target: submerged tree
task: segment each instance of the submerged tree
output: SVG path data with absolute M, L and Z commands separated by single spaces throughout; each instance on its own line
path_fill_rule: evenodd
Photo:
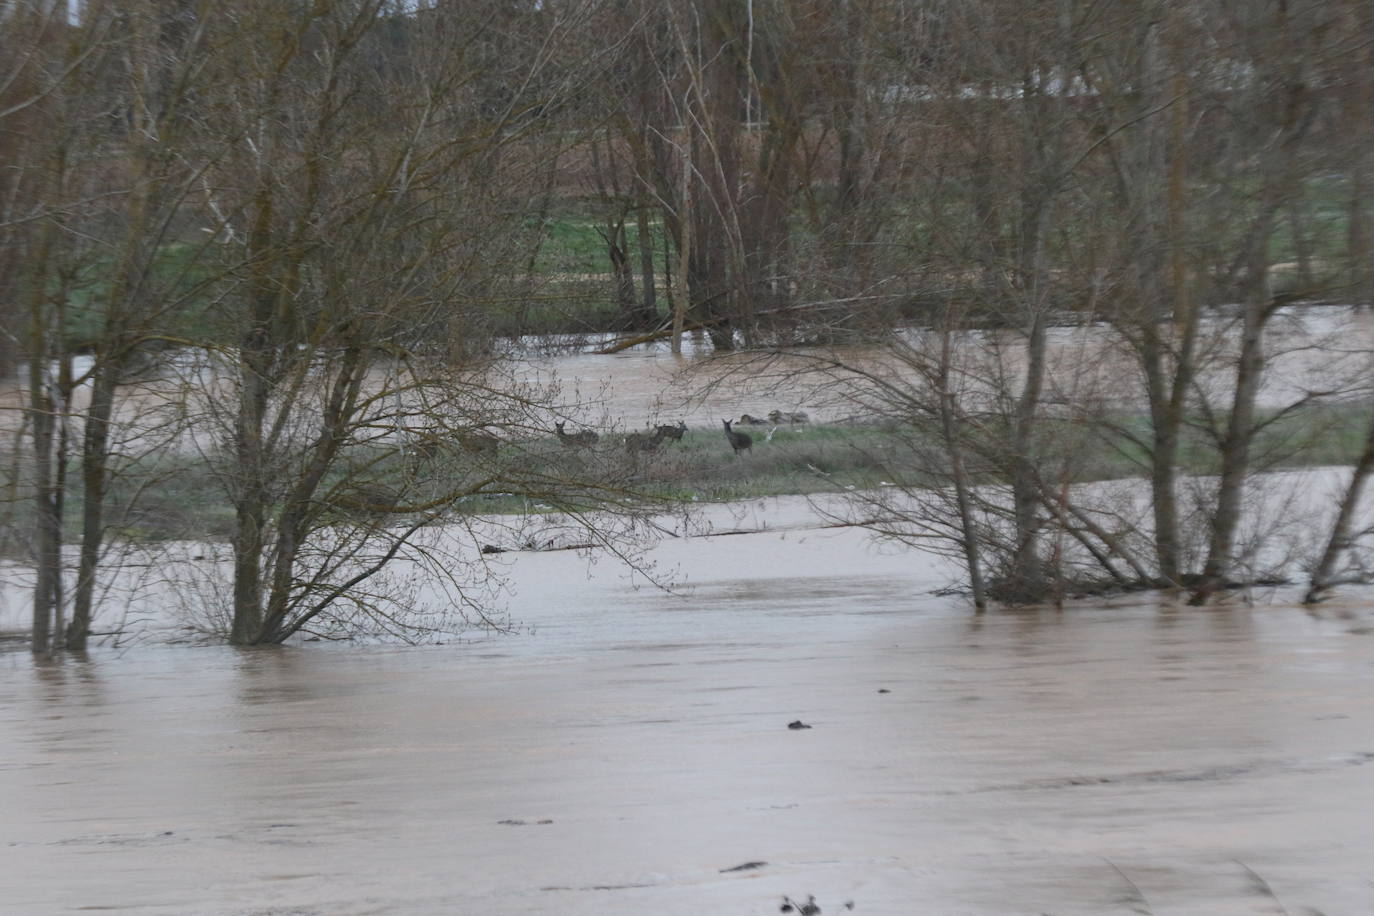
M 206 399 L 227 434 L 222 474 L 235 509 L 232 643 L 279 642 L 321 615 L 367 604 L 365 583 L 413 548 L 415 532 L 442 521 L 458 500 L 485 492 L 527 492 L 572 505 L 587 503 L 604 480 L 533 478 L 518 451 L 547 408 L 548 393 L 495 382 L 479 305 L 514 280 L 523 188 L 515 168 L 496 169 L 504 147 L 529 128 L 523 112 L 554 100 L 542 94 L 508 96 L 495 105 L 482 92 L 484 11 L 446 4 L 405 23 L 404 69 L 394 73 L 373 66 L 388 50 L 384 3 L 308 7 L 277 21 L 263 9 L 260 29 L 238 39 L 241 53 L 224 61 L 221 137 L 246 137 L 211 169 L 217 204 L 236 231 L 230 246 L 240 264 L 227 295 L 244 308 L 231 324 L 238 345 L 223 353 L 234 379 L 234 400 Z M 543 51 L 533 60 L 508 63 L 512 85 L 540 86 L 572 23 L 534 16 L 516 25 L 542 31 Z M 440 456 L 467 456 L 437 481 L 416 473 Z
M 912 161 L 894 191 L 911 209 L 908 275 L 890 274 L 891 286 L 915 290 L 922 309 L 916 326 L 876 309 L 864 325 L 848 310 L 838 319 L 884 343 L 881 354 L 787 350 L 787 368 L 824 379 L 825 391 L 902 431 L 906 452 L 889 456 L 889 490 L 856 496 L 861 516 L 883 535 L 944 543 L 967 567 L 976 600 L 1039 601 L 1071 590 L 1189 585 L 1197 602 L 1252 570 L 1241 541 L 1241 511 L 1249 484 L 1284 451 L 1275 446 L 1315 408 L 1365 391 L 1348 354 L 1333 352 L 1324 379 L 1305 379 L 1288 399 L 1260 405 L 1267 364 L 1295 356 L 1272 326 L 1285 304 L 1320 291 L 1321 264 L 1300 254 L 1312 246 L 1310 222 L 1292 217 L 1320 187 L 1320 157 L 1307 141 L 1322 120 L 1333 61 L 1349 55 L 1326 10 L 1259 3 L 1118 8 L 1063 0 L 1027 18 L 1021 4 L 993 2 L 947 9 L 923 26 L 933 44 L 885 79 L 908 97 L 905 128 L 920 123 L 927 141 L 907 146 Z M 1125 499 L 1118 488 L 1082 486 L 1100 471 L 1093 456 L 1136 462 L 1149 479 L 1149 500 Z M 1275 249 L 1286 244 L 1300 255 L 1291 276 L 1274 271 Z M 1323 345 L 1305 333 L 1291 348 Z
M 79 22 L 60 13 L 61 5 L 18 6 L 7 25 L 18 28 L 27 95 L 5 111 L 19 122 L 9 179 L 14 250 L 24 253 L 13 276 L 27 301 L 28 317 L 23 353 L 27 361 L 28 424 L 33 443 L 33 501 L 38 521 L 33 648 L 43 652 L 51 645 L 84 648 L 90 627 L 97 575 L 106 541 L 108 491 L 117 451 L 126 460 L 158 436 L 133 444 L 110 432 L 118 406 L 117 389 L 152 346 L 167 337 L 194 281 L 179 267 L 195 259 L 170 253 L 171 228 L 198 176 L 182 155 L 187 115 L 182 106 L 191 91 L 200 35 L 196 29 L 174 29 L 184 11 L 146 3 L 116 4 L 93 2 L 83 5 Z M 69 625 L 61 548 L 67 524 L 65 508 L 74 489 L 81 497 L 80 543 Z M 68 474 L 79 456 L 79 490 Z M 78 371 L 76 354 L 87 357 Z
M 64 473 L 73 435 L 82 437 L 83 520 L 70 648 L 82 648 L 91 630 L 96 591 L 120 571 L 104 568 L 109 487 L 117 471 L 144 456 L 200 454 L 215 470 L 234 512 L 228 637 L 235 643 L 279 642 L 307 625 L 338 632 L 366 625 L 402 626 L 382 580 L 406 560 L 456 587 L 467 577 L 417 534 L 450 519 L 460 501 L 482 494 L 518 494 L 581 518 L 625 495 L 624 467 L 540 453 L 559 392 L 502 375 L 488 315 L 514 288 L 529 237 L 524 220 L 536 129 L 576 82 L 561 49 L 581 24 L 586 8 L 547 11 L 441 4 L 415 9 L 377 0 L 322 4 L 264 1 L 230 10 L 215 4 L 88 4 L 43 65 L 56 87 L 39 94 L 60 116 L 21 152 L 23 190 L 45 206 L 23 238 L 36 252 L 21 279 L 31 304 L 30 390 L 39 527 L 34 647 L 46 651 L 61 620 Z M 131 424 L 130 374 L 153 365 L 160 376 L 160 414 Z M 73 375 L 69 329 L 78 286 L 96 291 L 86 312 L 91 369 Z M 618 523 L 599 518 L 591 540 L 612 543 Z M 80 385 L 91 393 L 69 426 L 71 393 Z M 531 56 L 496 52 L 519 45 L 535 49 Z

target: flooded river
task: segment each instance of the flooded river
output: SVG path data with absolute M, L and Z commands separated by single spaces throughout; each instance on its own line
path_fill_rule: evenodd
M 40 663 L 23 651 L 0 652 L 0 915 L 37 916 L 83 912 L 225 916 L 768 914 L 813 894 L 824 913 L 961 914 L 1368 914 L 1374 907 L 1374 595 L 1353 590 L 1311 614 L 1270 593 L 1204 611 L 1144 598 L 974 617 L 961 597 L 936 594 L 957 576 L 921 552 L 876 549 L 860 529 L 822 529 L 801 499 L 712 512 L 715 536 L 666 537 L 646 557 L 679 586 L 672 594 L 646 586 L 618 564 L 573 551 L 505 554 L 495 559 L 511 587 L 508 634 L 474 631 L 448 644 L 414 648 L 313 643 L 252 651 L 145 644 Z M 801 384 L 780 390 L 745 374 L 711 388 L 678 375 L 694 361 L 650 349 L 613 356 L 573 355 L 530 361 L 519 372 L 561 380 L 579 420 L 631 428 L 653 418 L 718 429 L 720 417 L 806 408 L 819 420 L 841 420 L 846 407 Z M 1368 316 L 1315 310 L 1294 317 L 1261 399 L 1277 405 L 1311 387 L 1308 369 L 1332 364 L 1328 338 L 1344 339 L 1351 373 L 1364 366 Z M 1101 334 L 1093 328 L 1055 332 L 1053 360 L 1068 367 Z M 22 627 L 21 578 L 0 599 L 0 630 Z M 175 578 L 165 558 L 143 564 L 151 578 Z M 741 356 L 710 364 L 707 381 L 740 366 Z M 176 602 L 156 598 L 137 613 L 153 618 Z
M 664 540 L 651 558 L 679 570 L 679 594 L 635 587 L 622 570 L 570 552 L 509 555 L 514 632 L 422 648 L 309 645 L 255 651 L 153 646 L 44 663 L 16 651 L 0 656 L 0 914 L 84 913 L 358 916 L 365 914 L 776 914 L 783 896 L 814 897 L 826 913 L 919 914 L 1360 914 L 1374 911 L 1374 615 L 1359 595 L 1311 614 L 1281 603 L 1190 609 L 1139 600 L 973 617 L 960 599 L 933 595 L 949 572 L 921 553 L 877 551 L 859 530 L 777 526 L 763 533 Z
M 747 413 L 762 419 L 772 411 L 807 413 L 812 421 L 831 422 L 870 418 L 874 407 L 871 393 L 858 397 L 844 381 L 850 373 L 817 371 L 828 358 L 920 389 L 922 373 L 881 345 L 798 351 L 774 360 L 749 351 L 714 356 L 702 336 L 689 337 L 681 355 L 672 354 L 666 342 L 638 346 L 612 354 L 593 352 L 608 339 L 574 341 L 540 338 L 508 342 L 511 352 L 495 367 L 491 384 L 502 390 L 515 383 L 534 386 L 549 398 L 548 415 L 537 417 L 533 427 L 499 431 L 504 438 L 551 435 L 558 416 L 601 429 L 633 430 L 659 423 L 686 422 L 690 427 L 720 430 L 720 421 Z M 1257 402 L 1265 409 L 1278 409 L 1309 398 L 1318 403 L 1368 400 L 1374 363 L 1374 312 L 1341 306 L 1301 306 L 1281 310 L 1269 323 L 1266 339 L 1266 367 Z M 219 399 L 231 395 L 234 370 L 206 354 L 186 350 L 162 368 L 166 375 L 122 387 L 115 412 L 127 444 L 142 440 L 193 454 L 215 449 L 226 434 L 215 414 L 197 400 L 187 415 L 188 390 Z M 1046 403 L 1089 403 L 1143 411 L 1143 385 L 1127 343 L 1105 323 L 1052 326 L 1047 341 Z M 985 380 L 998 379 L 1015 392 L 1025 369 L 1024 338 L 1015 331 L 966 331 L 956 336 L 956 363 L 962 366 L 965 409 L 977 409 L 980 400 L 995 401 L 999 391 Z M 1214 310 L 1203 320 L 1199 346 L 1204 358 L 1194 386 L 1217 405 L 1225 405 L 1233 390 L 1238 317 L 1228 310 Z M 18 429 L 26 392 L 12 384 L 0 384 L 0 430 Z M 372 390 L 396 384 L 395 367 L 379 363 L 373 371 Z M 914 327 L 898 336 L 917 351 L 937 346 Z M 84 409 L 89 393 L 83 386 L 74 397 L 75 410 Z M 76 375 L 90 370 L 89 357 L 77 358 Z
M 674 357 L 664 343 L 607 355 L 584 352 L 515 361 L 516 376 L 526 381 L 560 380 L 568 411 L 589 424 L 615 423 L 630 430 L 648 422 L 676 421 L 716 429 L 723 418 L 804 409 L 815 419 L 828 423 L 870 413 L 872 394 L 855 401 L 852 388 L 840 382 L 848 373 L 818 371 L 830 356 L 849 366 L 919 387 L 916 363 L 906 363 L 881 346 L 851 347 L 830 351 L 800 349 L 776 361 L 748 352 L 714 356 L 699 344 Z M 1267 327 L 1265 373 L 1257 398 L 1262 408 L 1277 409 L 1320 393 L 1319 400 L 1368 399 L 1374 346 L 1374 313 L 1338 306 L 1305 306 L 1282 310 Z M 1104 323 L 1052 326 L 1047 335 L 1046 402 L 1094 403 L 1143 410 L 1144 382 L 1138 377 L 1135 358 L 1124 340 Z M 960 382 L 963 398 L 996 400 L 997 390 L 984 381 L 998 378 L 1013 392 L 1021 386 L 1025 357 L 1023 336 L 1013 331 L 966 331 L 955 337 L 956 361 L 965 373 Z M 1226 404 L 1233 392 L 1239 316 L 1219 309 L 1203 320 L 1199 346 L 1205 355 L 1195 385 L 1216 405 Z M 910 328 L 901 339 L 933 361 L 939 343 Z

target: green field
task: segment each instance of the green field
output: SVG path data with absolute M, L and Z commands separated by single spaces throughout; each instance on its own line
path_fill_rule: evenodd
M 597 198 L 568 196 L 557 199 L 544 215 L 517 216 L 502 244 L 500 261 L 486 264 L 496 275 L 485 296 L 455 305 L 485 333 L 497 336 L 598 333 L 620 329 L 607 244 L 607 204 Z M 1303 205 L 1276 225 L 1270 244 L 1276 293 L 1306 295 L 1340 289 L 1349 215 L 1347 182 L 1340 177 L 1320 176 L 1306 181 Z M 222 298 L 230 287 L 223 258 L 232 250 L 199 237 L 188 237 L 161 246 L 140 289 L 164 307 L 166 317 L 152 330 L 177 338 L 223 343 L 232 332 Z M 114 266 L 109 258 L 94 258 L 62 281 L 69 346 L 79 350 L 100 338 Z M 892 263 L 875 263 L 872 268 L 895 277 L 906 275 L 930 232 L 929 202 L 893 200 L 884 203 L 891 217 L 877 250 Z M 670 248 L 661 219 L 651 220 L 658 313 L 664 319 L 669 313 L 667 286 Z M 948 299 L 948 275 L 944 275 L 934 300 L 915 285 L 894 299 L 907 319 L 919 318 L 923 307 Z M 822 243 L 803 212 L 790 219 L 792 248 L 800 260 Z M 626 218 L 624 243 L 638 293 L 642 296 L 637 226 L 632 212 Z M 1069 235 L 1051 245 L 1069 263 L 1086 240 Z M 982 314 L 975 290 L 971 290 L 970 315 Z M 1304 262 L 1312 276 L 1303 277 L 1298 262 Z M 957 196 L 945 208 L 962 206 Z M 995 324 L 998 317 L 989 313 L 984 319 Z M 1306 239 L 1301 250 L 1295 240 Z

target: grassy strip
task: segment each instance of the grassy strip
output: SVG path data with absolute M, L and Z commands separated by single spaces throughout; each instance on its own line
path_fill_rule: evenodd
M 598 476 L 620 488 L 625 498 L 652 501 L 718 501 L 872 488 L 887 484 L 914 487 L 942 485 L 946 479 L 939 439 L 933 428 L 873 424 L 778 427 L 746 427 L 755 442 L 748 454 L 735 457 L 720 430 L 690 430 L 680 442 L 665 441 L 656 453 L 627 453 L 620 436 L 606 434 L 594 450 L 563 449 L 551 438 L 503 445 L 495 459 L 458 450 L 423 461 L 398 452 L 359 452 L 351 463 L 368 471 L 346 479 L 344 469 L 325 484 L 356 499 L 355 507 L 337 509 L 341 519 L 364 513 L 383 524 L 391 517 L 382 511 L 357 508 L 356 502 L 386 505 L 390 495 L 403 493 L 416 500 L 435 488 L 504 471 L 504 480 L 458 502 L 455 512 L 474 515 L 544 512 L 557 502 L 549 496 L 562 482 Z M 129 462 L 117 474 L 112 487 L 114 536 L 135 540 L 226 539 L 232 529 L 233 510 L 212 467 L 201 458 L 187 457 Z M 1042 475 L 1071 483 L 1143 476 L 1145 455 L 1135 439 L 1149 431 L 1146 418 L 1119 414 L 1107 425 L 1064 419 L 1044 419 Z M 1299 411 L 1268 423 L 1256 438 L 1256 470 L 1353 463 L 1363 445 L 1367 408 L 1325 407 Z M 1181 473 L 1210 475 L 1218 470 L 1210 431 L 1199 426 L 1192 429 L 1181 452 Z M 1006 479 L 997 461 L 999 434 L 994 424 L 983 422 L 969 435 L 986 443 L 985 459 L 971 462 L 978 482 Z M 19 546 L 32 525 L 30 503 L 22 499 L 8 506 L 7 526 Z M 68 519 L 80 517 L 79 493 L 67 500 Z

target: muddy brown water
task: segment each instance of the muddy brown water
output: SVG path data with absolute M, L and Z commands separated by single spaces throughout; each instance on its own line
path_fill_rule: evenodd
M 713 357 L 702 336 L 688 339 L 683 355 L 672 355 L 666 343 L 642 345 L 612 355 L 564 349 L 541 355 L 556 340 L 534 339 L 511 343 L 513 355 L 499 366 L 496 385 L 510 378 L 542 386 L 557 382 L 556 411 L 551 407 L 543 431 L 550 435 L 559 416 L 600 429 L 633 430 L 659 423 L 685 422 L 691 427 L 719 431 L 721 420 L 747 414 L 762 418 L 772 411 L 807 413 L 812 421 L 835 422 L 871 415 L 874 404 L 831 377 L 804 370 L 817 368 L 812 357 L 830 355 L 828 351 L 806 351 L 786 359 L 768 360 L 748 351 Z M 1258 399 L 1262 407 L 1279 408 L 1318 391 L 1326 401 L 1368 398 L 1374 342 L 1374 312 L 1341 306 L 1301 306 L 1282 310 L 1269 324 L 1266 339 L 1267 364 Z M 1048 336 L 1046 403 L 1075 402 L 1141 409 L 1142 385 L 1125 344 L 1104 324 L 1051 327 Z M 232 373 L 187 351 L 167 369 L 174 377 L 121 388 L 117 416 L 130 443 L 144 433 L 160 443 L 185 396 L 183 384 L 230 395 Z M 986 380 L 1000 377 L 1014 391 L 1024 370 L 1024 341 L 1012 331 L 969 331 L 958 335 L 956 361 L 967 409 L 977 410 L 981 398 L 995 403 L 997 392 Z M 1206 357 L 1195 384 L 1218 403 L 1224 403 L 1233 386 L 1237 318 L 1231 311 L 1214 309 L 1202 323 Z M 845 362 L 910 383 L 920 374 L 892 359 L 886 347 L 846 347 L 837 353 Z M 176 447 L 189 452 L 214 448 L 224 433 L 207 418 L 175 436 Z M 0 382 L 0 428 L 16 428 L 22 418 L 23 390 Z M 395 382 L 380 365 L 373 374 L 376 388 Z M 916 346 L 921 337 L 922 331 L 912 328 L 902 335 Z M 78 409 L 87 401 L 84 388 L 74 397 Z M 89 366 L 82 357 L 77 374 Z
M 423 648 L 304 645 L 262 651 L 146 646 L 39 664 L 22 652 L 0 652 L 0 915 L 101 912 L 222 916 L 361 916 L 365 914 L 774 914 L 783 896 L 815 896 L 825 913 L 965 914 L 1367 914 L 1374 904 L 1374 592 L 1353 593 L 1311 615 L 1270 594 L 1204 611 L 1139 599 L 973 617 L 960 598 L 932 595 L 952 574 L 925 555 L 874 549 L 861 532 L 808 530 L 794 511 L 781 532 L 668 540 L 651 554 L 685 586 L 677 595 L 642 587 L 619 567 L 572 553 L 506 555 L 514 631 Z M 568 356 L 530 365 L 532 375 L 553 371 L 586 399 L 581 417 L 632 426 L 657 418 L 716 428 L 724 415 L 805 408 L 821 420 L 840 419 L 845 406 L 741 376 L 698 397 L 683 397 L 682 360 L 648 350 L 615 356 Z M 1299 349 L 1270 376 L 1275 391 L 1302 390 L 1320 353 Z M 1371 330 L 1363 315 L 1309 312 L 1307 334 Z M 23 618 L 12 601 L 0 614 Z
M 776 914 L 782 896 L 814 895 L 825 913 L 921 914 L 1363 914 L 1374 909 L 1374 616 L 1360 594 L 1311 615 L 1281 602 L 1194 610 L 1141 599 L 973 617 L 959 599 L 931 594 L 946 572 L 921 554 L 877 550 L 857 531 L 840 529 L 670 540 L 655 558 L 686 570 L 679 595 L 634 587 L 623 572 L 570 553 L 509 556 L 515 631 L 422 648 L 307 645 L 268 650 L 148 647 L 39 664 L 20 651 L 0 656 L 0 914 L 69 913 L 354 916 L 365 914 Z
M 687 347 L 683 356 L 673 356 L 664 344 L 638 347 L 615 354 L 567 353 L 543 359 L 521 359 L 512 364 L 517 377 L 530 381 L 560 380 L 565 411 L 583 423 L 633 429 L 648 423 L 684 421 L 694 428 L 719 429 L 720 420 L 746 414 L 764 418 L 772 410 L 807 412 L 814 421 L 833 422 L 868 416 L 874 407 L 871 394 L 858 394 L 834 375 L 818 372 L 813 357 L 833 355 L 828 351 L 799 350 L 788 358 L 768 359 L 746 352 L 714 356 L 700 345 Z M 1374 313 L 1337 306 L 1311 306 L 1284 310 L 1271 322 L 1266 339 L 1267 364 L 1258 399 L 1263 408 L 1280 408 L 1316 391 L 1342 392 L 1340 399 L 1367 398 L 1374 341 Z M 1141 410 L 1143 385 L 1127 346 L 1104 324 L 1051 327 L 1047 342 L 1046 403 L 1074 401 Z M 995 405 L 998 391 L 985 380 L 999 378 L 1014 391 L 1024 370 L 1024 341 L 1015 331 L 968 331 L 956 338 L 956 362 L 966 409 L 976 409 L 981 398 Z M 1236 315 L 1216 310 L 1202 324 L 1207 356 L 1195 384 L 1216 403 L 1224 404 L 1234 388 Z M 916 375 L 912 367 L 893 360 L 887 348 L 845 347 L 833 354 L 847 363 L 911 385 Z M 914 328 L 903 336 L 918 349 L 935 349 L 935 341 L 920 342 L 922 332 Z

